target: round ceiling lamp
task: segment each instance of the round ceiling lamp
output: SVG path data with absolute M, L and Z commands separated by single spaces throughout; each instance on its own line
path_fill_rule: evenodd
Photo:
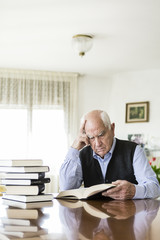
M 86 52 L 87 52 L 92 48 L 93 42 L 93 36 L 84 34 L 76 34 L 78 35 L 74 35 L 72 38 L 72 42 L 73 48 L 74 48 L 76 52 L 78 52 L 80 56 L 84 56 Z

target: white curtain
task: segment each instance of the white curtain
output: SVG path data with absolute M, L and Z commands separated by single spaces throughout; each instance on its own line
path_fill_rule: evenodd
M 68 140 L 68 147 L 74 139 L 77 129 L 77 86 L 78 74 L 76 73 L 53 72 L 47 71 L 36 71 L 24 70 L 4 69 L 0 69 L 0 104 L 4 106 L 6 105 L 15 106 L 24 106 L 31 110 L 31 112 L 33 107 L 43 108 L 51 106 L 57 108 L 61 107 L 64 111 L 64 116 L 65 120 L 64 124 Z M 58 178 L 56 181 L 56 187 L 52 187 L 47 191 L 57 191 L 58 185 Z M 55 179 L 56 176 L 50 176 Z
M 20 105 L 28 106 L 26 107 L 31 108 L 35 106 L 39 106 L 39 108 L 46 106 L 60 106 L 64 109 L 65 117 L 65 128 L 68 138 L 68 144 L 70 145 L 74 138 L 75 134 L 77 130 L 77 84 L 78 74 L 76 73 L 48 72 L 50 71 L 34 71 L 20 70 L 4 69 L 0 69 L 0 104 Z

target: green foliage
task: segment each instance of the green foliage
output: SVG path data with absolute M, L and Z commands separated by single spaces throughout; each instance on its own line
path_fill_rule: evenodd
M 154 165 L 151 165 L 152 168 L 156 174 L 157 178 L 160 184 L 160 167 L 155 166 L 157 165 L 152 166 Z

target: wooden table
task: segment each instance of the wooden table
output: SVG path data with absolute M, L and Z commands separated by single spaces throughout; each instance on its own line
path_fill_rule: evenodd
M 72 240 L 83 239 L 106 240 L 160 240 L 160 212 L 159 207 L 160 201 L 156 200 L 136 200 L 118 201 L 114 200 L 110 201 L 104 201 L 94 200 L 88 201 L 70 202 L 54 199 L 53 202 L 53 206 L 41 208 L 42 209 L 27 209 L 27 213 L 31 213 L 31 215 L 26 217 L 29 221 L 25 220 L 23 224 L 30 224 L 39 228 L 46 229 L 44 233 L 39 234 L 35 232 L 33 238 L 30 232 L 30 237 L 25 237 L 21 238 L 11 235 L 5 234 L 7 227 L 11 230 L 16 221 L 15 219 L 21 219 L 25 217 L 25 213 L 21 218 L 19 214 L 24 210 L 18 208 L 8 207 L 1 202 L 0 207 L 0 218 L 1 222 L 0 231 L 0 240 L 15 239 L 20 239 L 37 240 L 41 239 Z M 16 231 L 23 233 L 25 231 L 20 231 L 21 226 L 19 222 Z M 15 212 L 13 215 L 13 208 Z M 6 221 L 9 221 L 7 225 Z

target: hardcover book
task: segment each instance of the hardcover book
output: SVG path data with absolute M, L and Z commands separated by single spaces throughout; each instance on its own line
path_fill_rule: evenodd
M 14 173 L 3 173 L 2 175 L 2 179 L 38 179 L 45 178 L 45 172 L 40 172 L 36 173 L 38 172 L 28 173 L 16 173 L 12 172 Z
M 26 172 L 30 173 L 43 172 L 47 172 L 49 171 L 49 167 L 47 166 L 22 166 L 16 167 L 12 166 L 14 167 L 8 166 L 0 166 L 0 172 L 7 172 L 22 173 L 26 173 L 24 172 L 28 173 Z
M 19 186 L 15 185 L 5 186 L 6 189 L 5 194 L 14 195 L 37 195 L 44 191 L 45 189 L 45 185 L 43 184 L 39 185 L 29 186 Z
M 48 201 L 52 201 L 53 199 L 53 194 L 44 194 L 42 193 L 38 195 L 9 195 L 5 194 L 2 199 L 7 199 L 16 201 L 25 202 L 37 202 Z
M 53 201 L 49 201 L 33 202 L 28 202 L 28 203 L 17 201 L 6 199 L 2 199 L 2 203 L 5 205 L 12 207 L 15 207 L 25 209 L 36 209 L 46 207 L 52 207 L 53 205 Z
M 2 179 L 0 180 L 0 184 L 5 185 L 38 185 L 48 183 L 50 183 L 50 178 L 42 178 L 40 179 Z
M 1 160 L 0 158 L 0 166 L 42 166 L 43 162 L 41 159 L 11 159 Z

